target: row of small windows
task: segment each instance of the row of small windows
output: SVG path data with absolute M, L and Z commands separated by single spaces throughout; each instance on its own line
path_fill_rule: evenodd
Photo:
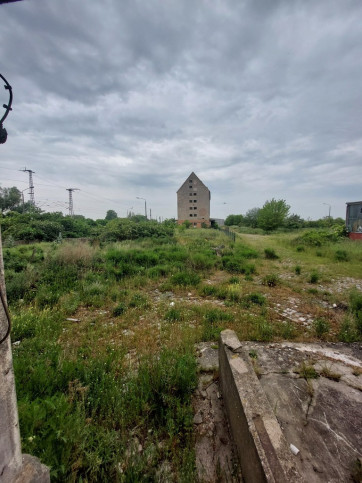
M 196 203 L 198 201 L 194 199 L 195 200 L 189 200 L 189 203 L 193 203 L 192 202 Z
M 193 193 L 189 193 L 189 196 L 195 196 L 198 194 L 195 192 Z M 192 188 L 191 186 L 190 188 Z
M 195 206 L 193 207 L 188 208 L 191 210 L 195 210 L 198 208 Z
M 190 215 L 188 216 L 193 217 L 197 217 L 197 214 L 196 213 L 192 214 L 190 212 Z

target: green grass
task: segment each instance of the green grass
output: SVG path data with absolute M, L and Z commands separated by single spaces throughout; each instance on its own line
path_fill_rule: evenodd
M 221 330 L 234 329 L 241 340 L 271 341 L 286 340 L 318 340 L 351 342 L 361 340 L 362 300 L 360 292 L 349 290 L 334 292 L 333 280 L 351 276 L 362 280 L 361 245 L 348 240 L 328 241 L 317 249 L 323 252 L 323 257 L 317 257 L 315 245 L 295 243 L 296 234 L 261 235 L 256 232 L 238 234 L 234 244 L 218 230 L 179 230 L 176 237 L 122 241 L 95 247 L 82 243 L 44 244 L 6 248 L 4 252 L 8 299 L 13 318 L 12 340 L 21 342 L 13 350 L 23 450 L 37 456 L 51 467 L 52 481 L 157 481 L 162 463 L 168 462 L 169 474 L 163 477 L 165 481 L 196 481 L 195 468 L 191 397 L 196 384 L 195 341 L 217 341 Z M 312 331 L 284 320 L 275 312 L 275 305 L 297 297 L 315 319 Z M 343 313 L 325 308 L 325 302 L 341 304 L 347 308 Z M 322 287 L 310 285 L 310 275 L 315 272 Z M 266 250 L 278 255 L 279 259 L 266 257 Z M 302 377 L 311 378 L 306 368 Z M 70 316 L 78 322 L 66 321 Z

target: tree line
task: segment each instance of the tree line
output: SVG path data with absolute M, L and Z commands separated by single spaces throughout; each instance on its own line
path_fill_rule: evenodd
M 290 207 L 285 200 L 278 200 L 274 199 L 265 202 L 262 208 L 255 207 L 247 211 L 245 214 L 228 215 L 225 221 L 225 226 L 243 226 L 253 228 L 259 228 L 268 232 L 281 228 L 292 230 L 302 228 L 325 228 L 332 225 L 344 225 L 344 220 L 341 218 L 335 218 L 327 217 L 317 220 L 305 220 L 296 214 L 290 214 Z

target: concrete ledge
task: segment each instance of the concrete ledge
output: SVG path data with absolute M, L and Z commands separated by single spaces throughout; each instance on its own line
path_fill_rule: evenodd
M 226 330 L 221 333 L 219 347 L 220 385 L 231 430 L 237 448 L 243 476 L 246 482 L 283 482 L 290 483 L 302 481 L 293 460 L 291 451 L 261 386 L 253 368 L 234 331 Z

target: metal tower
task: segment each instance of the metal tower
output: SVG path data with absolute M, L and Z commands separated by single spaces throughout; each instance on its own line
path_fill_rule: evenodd
M 74 215 L 73 206 L 73 197 L 72 195 L 73 191 L 80 190 L 76 188 L 70 188 L 65 190 L 69 191 L 69 215 L 72 216 Z
M 28 172 L 29 174 L 29 188 L 30 204 L 34 206 L 35 206 L 34 187 L 32 174 L 34 173 L 35 175 L 35 172 L 25 167 L 25 168 L 19 171 Z

